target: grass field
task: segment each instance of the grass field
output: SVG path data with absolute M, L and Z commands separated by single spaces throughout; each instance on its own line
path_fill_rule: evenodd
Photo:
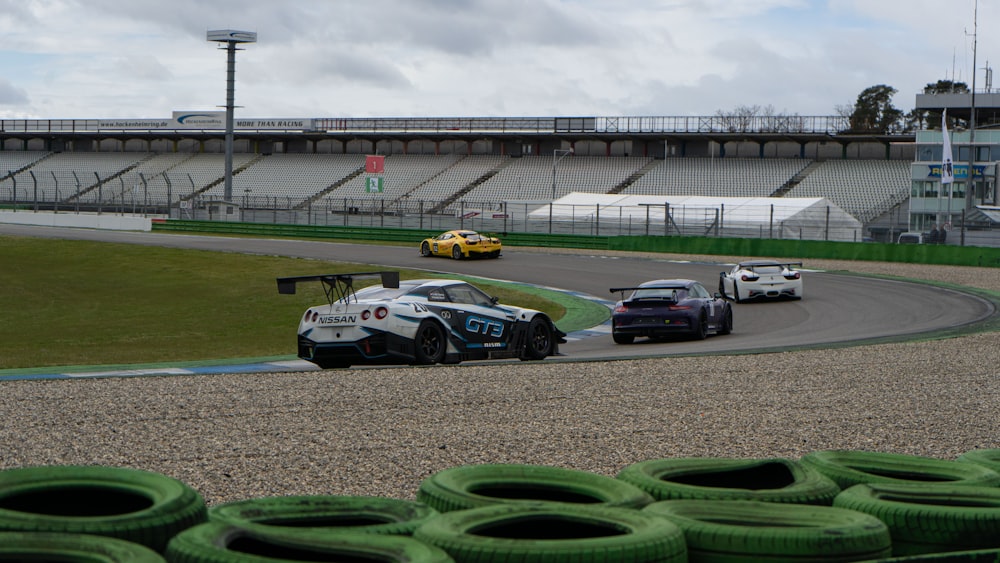
M 292 357 L 295 353 L 295 331 L 300 315 L 308 306 L 326 302 L 320 284 L 301 284 L 296 295 L 278 295 L 275 281 L 276 277 L 372 270 L 372 266 L 301 259 L 70 240 L 42 239 L 0 236 L 0 369 L 79 365 L 112 365 L 235 358 Z M 475 282 L 478 286 L 505 303 L 544 310 L 557 322 L 565 313 L 565 307 L 538 295 L 517 291 L 506 286 Z M 401 278 L 428 277 L 426 272 L 401 270 Z

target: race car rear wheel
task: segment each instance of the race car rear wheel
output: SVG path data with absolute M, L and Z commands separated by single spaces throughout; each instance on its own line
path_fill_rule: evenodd
M 708 333 L 708 317 L 706 313 L 702 311 L 696 324 L 692 331 L 692 337 L 698 340 L 702 340 L 706 338 Z
M 540 360 L 545 358 L 552 353 L 553 345 L 553 333 L 551 325 L 547 319 L 540 316 L 536 316 L 530 321 L 528 329 L 528 337 L 522 359 L 531 360 Z
M 726 307 L 721 325 L 719 329 L 719 334 L 724 335 L 732 334 L 731 333 L 733 329 L 733 316 L 731 306 L 730 308 L 727 304 Z
M 431 256 L 431 253 L 430 246 L 427 242 L 423 242 L 425 243 L 422 243 L 420 251 L 422 256 L 427 257 Z
M 623 344 L 625 345 L 634 343 L 634 335 L 612 332 L 613 341 L 617 344 Z
M 415 355 L 416 363 L 421 364 L 435 364 L 444 361 L 446 350 L 446 340 L 441 326 L 433 321 L 425 320 L 420 325 L 417 330 L 414 341 L 415 347 Z
M 734 280 L 733 285 L 733 300 L 738 303 L 742 303 L 739 293 L 738 289 L 738 285 Z
M 461 260 L 463 256 L 462 251 L 460 246 L 456 244 L 452 249 L 452 257 L 456 260 Z

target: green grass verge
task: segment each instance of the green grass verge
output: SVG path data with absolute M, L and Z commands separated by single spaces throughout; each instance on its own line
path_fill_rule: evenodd
M 309 306 L 326 301 L 319 284 L 304 284 L 295 295 L 278 295 L 275 277 L 372 270 L 372 266 L 314 260 L 123 244 L 6 236 L 0 238 L 0 319 L 0 370 L 54 366 L 138 366 L 169 362 L 191 362 L 238 358 L 252 359 L 294 357 L 296 328 L 300 314 Z M 504 303 L 538 309 L 550 315 L 564 331 L 578 330 L 595 317 L 602 306 L 542 288 L 488 281 L 470 280 Z M 400 270 L 403 279 L 427 277 L 427 272 Z

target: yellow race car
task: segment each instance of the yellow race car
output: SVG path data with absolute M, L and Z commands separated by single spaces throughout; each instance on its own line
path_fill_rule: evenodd
M 423 240 L 420 246 L 421 255 L 425 257 L 434 256 L 449 256 L 457 260 L 465 258 L 500 258 L 502 246 L 500 239 L 494 236 L 482 235 L 472 230 L 451 230 L 434 237 Z

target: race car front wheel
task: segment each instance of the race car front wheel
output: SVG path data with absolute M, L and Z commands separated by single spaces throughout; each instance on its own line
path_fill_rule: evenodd
M 446 343 L 444 333 L 440 325 L 432 321 L 426 320 L 421 323 L 417 330 L 415 337 L 415 355 L 416 363 L 421 364 L 435 364 L 444 361 L 446 350 Z
M 423 257 L 427 257 L 431 256 L 431 254 L 430 245 L 426 242 L 424 242 L 421 246 L 420 252 Z
M 529 360 L 540 360 L 545 358 L 552 353 L 553 345 L 553 333 L 551 325 L 548 320 L 537 315 L 529 324 L 528 331 L 528 338 L 522 359 Z

